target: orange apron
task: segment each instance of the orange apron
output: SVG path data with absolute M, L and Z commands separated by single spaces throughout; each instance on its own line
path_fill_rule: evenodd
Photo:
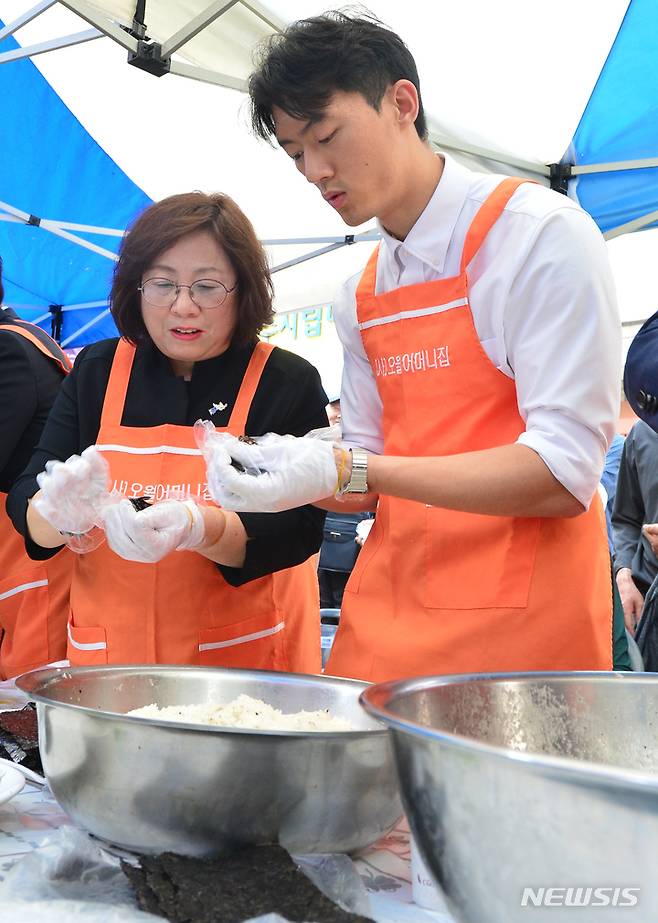
M 66 650 L 66 627 L 73 560 L 73 554 L 67 549 L 63 549 L 47 561 L 32 561 L 26 553 L 23 538 L 16 531 L 6 512 L 6 494 L 0 493 L 0 679 L 6 679 L 48 663 L 64 659 Z M 64 375 L 72 368 L 70 362 L 57 343 L 40 328 L 22 321 L 0 325 L 0 331 L 10 331 L 25 338 L 62 369 Z
M 94 665 L 110 663 L 160 663 L 316 672 L 321 669 L 318 585 L 314 566 L 310 560 L 299 566 L 256 579 L 236 589 L 227 583 L 214 563 L 194 551 L 173 552 L 156 564 L 125 561 L 104 544 L 92 553 L 77 556 L 71 595 L 71 613 L 68 629 L 68 657 L 73 665 Z M 123 338 L 117 346 L 103 407 L 97 447 L 109 463 L 113 487 L 127 497 L 149 495 L 161 500 L 181 490 L 209 501 L 204 460 L 195 442 L 192 427 L 167 424 L 150 428 L 122 426 L 121 421 L 135 350 Z M 226 430 L 235 435 L 244 434 L 249 409 L 264 367 L 273 347 L 260 342 L 254 350 Z
M 344 595 L 340 624 L 326 672 L 377 682 L 415 675 L 522 670 L 611 670 L 612 594 L 604 515 L 597 493 L 588 512 L 573 518 L 515 518 L 458 512 L 381 495 L 373 529 L 358 558 Z M 467 268 L 521 180 L 504 180 L 478 210 L 467 235 L 458 276 L 375 294 L 377 251 L 371 257 L 356 292 L 357 316 L 363 341 L 383 405 L 384 454 L 395 456 L 438 456 L 470 452 L 513 443 L 526 428 L 518 410 L 515 383 L 494 366 L 480 344 L 470 308 Z

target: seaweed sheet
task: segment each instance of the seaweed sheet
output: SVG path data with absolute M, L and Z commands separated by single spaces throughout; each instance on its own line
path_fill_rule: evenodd
M 213 859 L 193 858 L 166 852 L 157 856 L 140 856 L 140 868 L 122 862 L 122 867 L 134 888 L 141 909 L 164 917 L 173 923 L 239 923 L 269 913 L 277 913 L 292 923 L 374 923 L 367 918 L 347 912 L 327 898 L 301 871 L 282 847 L 273 845 L 246 848 L 227 857 Z
M 36 707 L 32 702 L 21 709 L 0 712 L 0 758 L 7 759 L 24 766 L 39 773 L 44 773 L 39 752 Z

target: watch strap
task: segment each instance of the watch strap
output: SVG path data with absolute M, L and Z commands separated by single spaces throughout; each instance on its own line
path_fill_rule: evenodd
M 368 453 L 360 449 L 350 449 L 352 460 L 351 474 L 350 479 L 341 492 L 342 493 L 367 493 L 369 489 L 367 481 L 368 467 Z

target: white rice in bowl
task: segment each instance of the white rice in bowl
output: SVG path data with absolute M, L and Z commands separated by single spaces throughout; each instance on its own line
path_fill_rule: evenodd
M 331 715 L 328 710 L 304 711 L 286 714 L 261 700 L 253 698 L 245 694 L 241 694 L 233 701 L 224 705 L 207 705 L 207 704 L 159 707 L 156 703 L 128 711 L 126 715 L 184 723 L 261 730 L 340 732 L 354 730 L 354 726 L 348 720 Z

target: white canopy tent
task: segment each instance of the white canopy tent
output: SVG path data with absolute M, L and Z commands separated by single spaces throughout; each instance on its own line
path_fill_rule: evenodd
M 328 5 L 302 0 L 227 0 L 117 0 L 89 3 L 84 0 L 46 0 L 28 11 L 24 0 L 0 0 L 0 14 L 57 93 L 108 154 L 152 199 L 189 188 L 222 189 L 233 196 L 253 220 L 260 237 L 268 243 L 275 267 L 343 241 L 349 230 L 297 174 L 285 155 L 250 137 L 243 86 L 252 65 L 253 48 L 263 37 L 292 19 L 319 13 Z M 417 59 L 433 143 L 471 165 L 549 181 L 550 165 L 558 163 L 568 146 L 628 6 L 628 0 L 576 0 L 564 17 L 536 0 L 508 0 L 496 6 L 481 0 L 439 0 L 431 5 L 421 1 L 370 0 L 369 9 L 403 36 Z M 337 249 L 314 264 L 304 263 L 276 275 L 277 309 L 284 311 L 328 302 L 340 281 L 363 266 L 372 243 Z M 637 320 L 654 309 L 630 292 L 623 312 L 627 320 Z M 48 216 L 65 231 L 66 216 Z M 129 55 L 138 66 L 125 66 Z M 373 229 L 358 228 L 356 235 Z

